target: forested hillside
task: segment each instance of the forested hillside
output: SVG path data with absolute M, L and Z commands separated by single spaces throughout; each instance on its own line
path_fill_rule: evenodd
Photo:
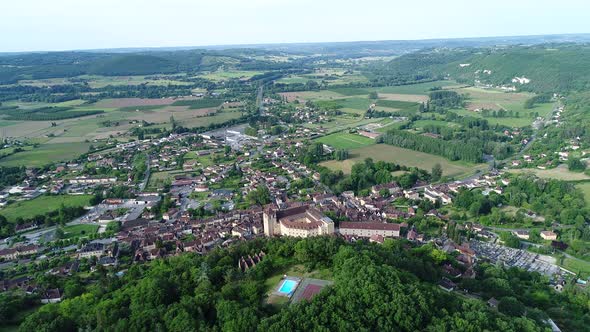
M 248 55 L 263 53 L 263 51 L 249 50 L 241 50 L 241 53 L 234 50 L 222 51 L 191 50 L 171 52 L 156 51 L 140 53 L 122 53 L 66 52 L 34 53 L 0 56 L 0 84 L 12 84 L 24 79 L 44 79 L 51 78 L 72 77 L 86 74 L 112 76 L 162 74 L 184 72 L 196 72 L 206 70 L 216 70 L 219 66 L 228 65 L 239 69 L 257 67 L 258 62 L 260 67 L 265 69 L 266 62 L 251 59 Z
M 545 313 L 537 308 L 541 296 L 544 309 L 557 304 L 571 313 L 568 317 L 581 317 L 581 306 L 565 295 L 549 295 L 551 291 L 538 276 L 522 271 L 507 271 L 485 264 L 480 267 L 483 281 L 488 287 L 483 292 L 487 296 L 500 296 L 504 301 L 516 304 L 518 310 L 492 310 L 481 300 L 463 298 L 443 291 L 434 284 L 440 278 L 442 262 L 455 262 L 453 258 L 430 246 L 415 248 L 401 241 L 387 240 L 382 246 L 363 242 L 348 244 L 337 238 L 322 237 L 303 239 L 264 239 L 243 243 L 233 248 L 216 250 L 205 256 L 189 254 L 153 262 L 148 265 L 134 265 L 120 278 L 102 269 L 95 271 L 101 281 L 92 285 L 76 284 L 75 280 L 67 281 L 68 299 L 58 304 L 45 305 L 27 318 L 20 327 L 21 331 L 43 330 L 50 331 L 98 330 L 141 331 L 368 331 L 501 331 L 548 331 L 544 325 Z M 302 264 L 309 270 L 320 269 L 332 271 L 335 285 L 325 290 L 310 302 L 281 307 L 265 304 L 265 280 L 293 264 Z M 264 250 L 268 256 L 253 269 L 243 274 L 236 269 L 239 256 Z M 567 326 L 575 329 L 583 324 L 580 319 L 569 319 Z M 46 282 L 50 284 L 61 281 L 48 275 Z
M 515 85 L 519 90 L 538 92 L 558 92 L 577 91 L 590 88 L 590 47 L 585 45 L 567 45 L 561 44 L 526 47 L 518 46 L 503 48 L 459 49 L 426 50 L 402 56 L 389 62 L 381 72 L 381 76 L 412 75 L 420 79 L 438 79 L 448 77 L 467 84 L 474 84 L 477 79 L 481 84 L 504 85 Z M 530 79 L 529 83 L 521 84 L 511 82 L 514 77 L 523 77 Z

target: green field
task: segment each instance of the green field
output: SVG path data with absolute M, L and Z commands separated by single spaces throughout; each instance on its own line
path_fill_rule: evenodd
M 372 91 L 371 89 L 361 88 L 334 88 L 329 90 L 347 96 L 367 95 Z
M 220 70 L 222 71 L 217 71 L 208 73 L 203 75 L 198 75 L 200 77 L 214 81 L 223 81 L 231 79 L 248 79 L 256 75 L 265 73 L 261 71 L 242 71 L 234 70 L 226 71 Z
M 417 120 L 412 123 L 412 127 L 415 128 L 423 128 L 423 127 L 428 125 L 446 127 L 459 127 L 459 124 L 444 121 L 436 120 Z
M 590 277 L 590 262 L 583 261 L 570 258 L 565 258 L 562 265 L 564 268 L 569 270 L 577 274 L 577 273 L 581 273 L 581 278 L 586 278 Z
M 419 94 L 426 95 L 430 92 L 432 88 L 437 87 L 449 88 L 452 87 L 457 87 L 462 86 L 457 83 L 453 81 L 434 81 L 436 82 L 431 82 L 415 84 L 395 86 L 389 86 L 377 88 L 377 92 L 382 93 L 405 94 Z
M 575 181 L 590 180 L 590 176 L 583 173 L 571 172 L 568 170 L 566 165 L 561 165 L 557 167 L 552 169 L 541 170 L 536 168 L 530 169 L 512 169 L 508 172 L 515 173 L 532 173 L 539 177 L 544 178 L 548 178 L 566 181 Z
M 16 166 L 39 167 L 53 162 L 66 161 L 70 160 L 87 151 L 91 143 L 77 142 L 79 143 L 64 143 L 42 144 L 38 148 L 27 149 L 25 151 L 8 156 L 4 158 L 0 159 L 0 166 Z
M 547 117 L 553 110 L 553 103 L 536 104 L 533 109 L 524 109 L 524 102 L 528 99 L 535 95 L 531 93 L 511 93 L 494 90 L 484 89 L 472 87 L 467 88 L 462 88 L 455 90 L 459 93 L 468 95 L 466 103 L 466 109 L 457 109 L 452 111 L 461 115 L 474 117 L 485 118 L 491 124 L 497 124 L 512 127 L 522 127 L 531 125 L 534 119 L 531 115 L 537 112 L 541 117 Z M 493 117 L 491 116 L 485 117 L 480 113 L 472 111 L 478 109 L 484 109 L 497 110 L 503 109 L 517 113 L 518 117 Z
M 477 164 L 475 165 L 462 162 L 452 162 L 442 157 L 384 144 L 376 144 L 350 150 L 350 159 L 339 161 L 332 160 L 322 163 L 322 165 L 334 170 L 341 170 L 346 173 L 349 173 L 353 165 L 358 162 L 362 162 L 366 158 L 372 158 L 376 161 L 382 160 L 411 167 L 417 167 L 425 170 L 430 171 L 437 162 L 443 167 L 443 176 L 462 177 L 472 174 L 478 170 L 483 170 L 487 169 L 487 164 Z
M 337 133 L 328 135 L 320 138 L 315 141 L 328 145 L 337 149 L 354 149 L 373 144 L 375 144 L 375 140 L 362 136 L 355 134 L 340 132 L 342 133 Z
M 304 127 L 317 129 L 318 128 L 322 128 L 326 129 L 328 133 L 338 132 L 340 131 L 358 127 L 368 124 L 373 123 L 380 123 L 383 121 L 391 122 L 391 119 L 386 119 L 372 118 L 368 119 L 357 116 L 350 114 L 343 114 L 335 117 L 331 117 L 331 121 L 327 122 L 319 123 L 311 123 L 313 124 L 305 123 Z
M 28 219 L 38 215 L 42 215 L 52 211 L 55 211 L 59 209 L 61 205 L 72 207 L 81 206 L 88 206 L 93 195 L 57 195 L 47 196 L 43 196 L 40 196 L 32 200 L 17 202 L 9 205 L 0 211 L 0 214 L 7 218 L 10 221 L 14 221 L 18 218 Z
M 84 237 L 97 232 L 99 228 L 99 226 L 98 225 L 86 224 L 80 224 L 76 225 L 72 225 L 66 226 L 63 228 L 64 234 L 64 238 Z
M 384 107 L 397 109 L 402 110 L 408 110 L 417 111 L 419 104 L 417 103 L 404 101 L 392 100 L 387 100 L 381 99 L 376 102 L 376 106 L 380 106 Z
M 176 101 L 171 105 L 174 106 L 189 106 L 190 109 L 211 108 L 217 107 L 221 105 L 224 101 L 221 99 L 205 98 L 207 99 L 186 100 L 182 100 Z

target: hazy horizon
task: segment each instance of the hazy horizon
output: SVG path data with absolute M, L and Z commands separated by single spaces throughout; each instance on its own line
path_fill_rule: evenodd
M 590 32 L 585 20 L 590 4 L 580 0 L 556 2 L 526 0 L 517 2 L 502 0 L 487 4 L 460 0 L 443 3 L 436 1 L 397 4 L 382 0 L 368 0 L 360 4 L 341 1 L 281 0 L 254 0 L 246 2 L 234 0 L 202 1 L 176 0 L 169 1 L 153 0 L 149 1 L 129 0 L 123 2 L 112 0 L 90 1 L 59 0 L 43 2 L 32 0 L 5 3 L 4 15 L 0 14 L 0 28 L 5 32 L 0 39 L 0 52 L 15 52 L 141 48 L 190 47 L 299 43 L 476 38 L 571 34 L 582 34 Z

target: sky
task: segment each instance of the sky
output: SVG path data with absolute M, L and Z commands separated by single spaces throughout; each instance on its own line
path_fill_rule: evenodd
M 70 50 L 137 47 L 205 46 L 212 45 L 377 40 L 407 40 L 418 39 L 580 33 L 590 33 L 589 13 L 590 0 L 487 0 L 364 0 L 360 1 L 340 0 L 2 0 L 0 6 L 0 52 Z

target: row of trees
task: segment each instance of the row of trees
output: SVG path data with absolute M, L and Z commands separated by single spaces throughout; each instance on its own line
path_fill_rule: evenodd
M 470 141 L 446 141 L 434 138 L 415 134 L 401 130 L 391 130 L 378 138 L 378 143 L 384 143 L 421 152 L 429 153 L 442 156 L 453 161 L 458 160 L 469 161 L 467 162 L 478 163 L 483 161 L 483 149 L 479 144 L 475 144 Z
M 320 182 L 330 187 L 337 192 L 341 192 L 351 190 L 361 195 L 367 195 L 370 187 L 374 185 L 388 183 L 396 181 L 404 188 L 410 188 L 419 180 L 427 180 L 431 178 L 425 170 L 403 166 L 390 162 L 380 161 L 374 162 L 372 158 L 367 158 L 362 162 L 358 162 L 352 166 L 351 175 L 346 175 L 341 171 L 332 171 L 327 168 L 323 167 L 319 169 L 320 177 Z M 396 177 L 392 176 L 392 172 L 401 170 L 408 172 Z M 442 170 L 439 165 L 433 169 L 437 174 L 438 177 L 442 176 Z

